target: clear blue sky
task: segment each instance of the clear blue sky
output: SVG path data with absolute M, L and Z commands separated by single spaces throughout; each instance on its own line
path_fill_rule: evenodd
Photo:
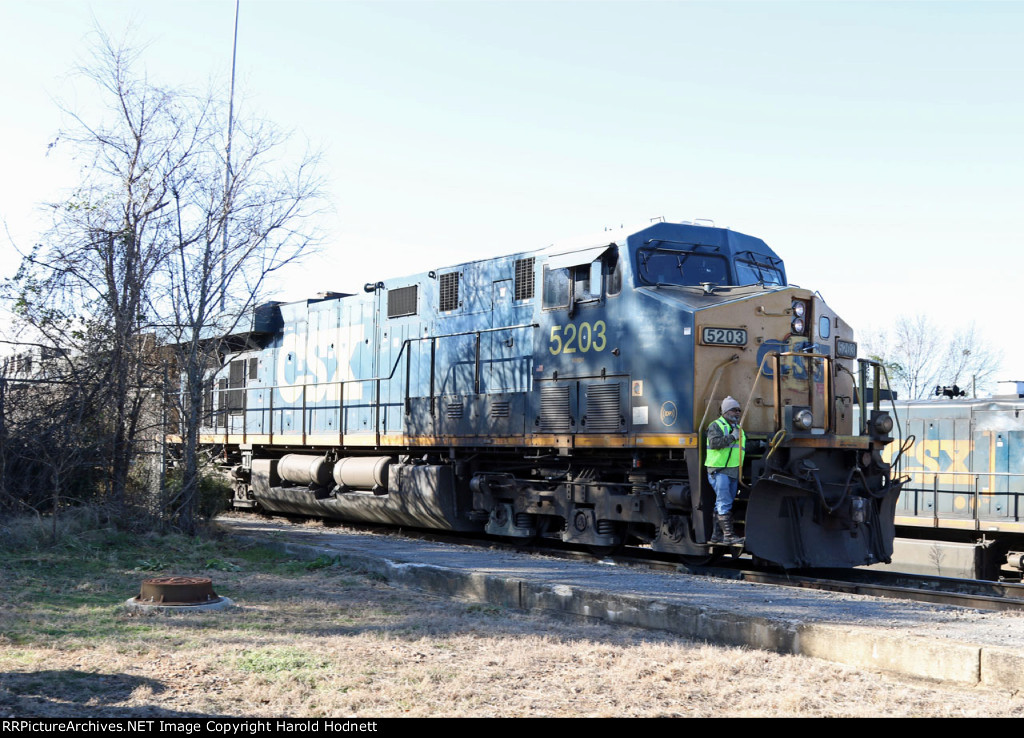
M 1024 379 L 1024 351 L 1019 328 L 1024 209 L 1024 2 L 374 2 L 242 0 L 237 54 L 241 105 L 324 148 L 330 205 L 326 251 L 289 275 L 277 299 L 298 299 L 323 289 L 355 292 L 364 282 L 551 243 L 563 238 L 659 216 L 674 220 L 702 218 L 764 238 L 785 258 L 792 282 L 816 289 L 857 328 L 882 328 L 893 315 L 924 313 L 951 330 L 973 320 L 1006 353 L 999 379 Z M 86 55 L 93 18 L 115 37 L 132 21 L 136 39 L 150 43 L 144 60 L 151 78 L 164 84 L 204 86 L 209 79 L 228 84 L 234 1 L 0 1 L 0 166 L 0 212 L 17 244 L 28 246 L 41 225 L 35 207 L 74 181 L 73 163 L 45 151 L 61 125 L 56 98 L 74 102 L 80 91 L 68 73 Z M 0 276 L 12 274 L 16 261 L 6 241 L 0 254 Z

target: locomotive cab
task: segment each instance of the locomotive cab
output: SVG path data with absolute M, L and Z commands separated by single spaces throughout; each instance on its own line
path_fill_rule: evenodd
M 861 361 L 859 381 L 853 372 L 856 347 L 850 327 L 818 296 L 792 287 L 759 297 L 743 313 L 755 318 L 742 327 L 757 354 L 755 362 L 730 361 L 736 354 L 719 364 L 721 376 L 709 376 L 707 381 L 720 386 L 708 392 L 701 427 L 706 427 L 714 403 L 730 393 L 744 404 L 741 424 L 746 431 L 751 452 L 744 473 L 745 493 L 740 496 L 740 510 L 746 533 L 746 549 L 755 555 L 788 568 L 848 566 L 889 561 L 892 554 L 893 516 L 899 488 L 881 454 L 893 424 L 877 406 L 867 427 L 854 429 L 853 418 L 858 386 L 866 386 L 866 370 L 874 363 Z M 710 357 L 725 353 L 716 343 L 723 328 L 703 328 L 698 335 Z M 729 308 L 706 311 L 705 320 L 729 325 Z
M 695 545 L 709 543 L 714 496 L 703 468 L 707 426 L 716 419 L 721 401 L 729 395 L 741 402 L 747 449 L 735 511 L 746 536 L 745 549 L 758 557 L 792 568 L 812 566 L 851 566 L 889 560 L 892 552 L 893 508 L 899 490 L 879 452 L 888 440 L 879 422 L 864 430 L 852 426 L 858 380 L 853 330 L 816 293 L 788 285 L 783 262 L 762 240 L 720 229 L 672 230 L 658 226 L 629 239 L 639 297 L 676 304 L 683 319 L 675 329 L 691 339 L 692 376 L 675 376 L 676 393 L 691 399 L 683 411 L 689 413 L 697 447 L 686 454 L 688 501 L 671 505 L 666 520 L 653 548 L 694 556 Z M 657 359 L 648 355 L 646 365 L 636 367 L 650 373 Z M 653 392 L 672 391 L 662 386 Z M 690 537 L 679 534 L 688 527 Z

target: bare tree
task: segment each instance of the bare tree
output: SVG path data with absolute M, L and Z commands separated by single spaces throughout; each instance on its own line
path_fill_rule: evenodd
M 956 385 L 968 391 L 989 387 L 1002 362 L 1002 352 L 988 343 L 980 336 L 975 323 L 970 324 L 956 331 L 948 340 L 945 355 L 939 373 L 940 382 L 947 385 Z
M 88 380 L 105 391 L 104 405 L 109 408 L 109 434 L 106 453 L 112 499 L 123 504 L 132 459 L 136 453 L 144 404 L 167 371 L 181 374 L 180 393 L 171 393 L 180 406 L 184 440 L 184 485 L 166 513 L 186 531 L 195 529 L 198 468 L 196 454 L 204 381 L 222 349 L 221 342 L 252 309 L 270 273 L 297 257 L 316 242 L 309 219 L 315 212 L 320 192 L 315 156 L 307 154 L 293 167 L 273 159 L 287 140 L 266 121 L 251 117 L 236 125 L 230 163 L 227 143 L 228 105 L 214 94 L 199 95 L 153 84 L 140 72 L 137 52 L 99 32 L 92 60 L 78 71 L 97 93 L 92 99 L 98 112 L 86 113 L 66 108 L 69 124 L 53 145 L 69 148 L 82 165 L 82 182 L 67 200 L 50 206 L 54 226 L 25 259 L 17 277 L 7 285 L 7 294 L 20 316 L 45 345 L 91 357 L 84 365 L 100 369 Z M 173 348 L 174 366 L 162 368 L 149 339 L 154 333 Z
M 892 387 L 904 399 L 920 399 L 933 394 L 937 386 L 949 387 L 957 385 L 966 390 L 986 388 L 998 369 L 1002 358 L 1001 353 L 986 342 L 973 322 L 946 335 L 925 315 L 919 314 L 911 317 L 900 315 L 894 323 L 891 332 L 883 330 L 869 334 L 864 343 L 868 354 L 885 364 Z
M 172 318 L 173 343 L 182 380 L 179 411 L 183 429 L 183 474 L 179 514 L 181 527 L 188 529 L 195 518 L 199 480 L 198 436 L 208 375 L 218 364 L 228 336 L 249 331 L 252 313 L 270 275 L 317 245 L 316 233 L 307 225 L 320 197 L 321 182 L 316 172 L 317 158 L 307 153 L 290 171 L 278 167 L 271 156 L 284 144 L 284 138 L 263 120 L 250 120 L 235 124 L 234 161 L 227 163 L 219 150 L 211 149 L 194 164 L 189 176 L 175 180 L 173 191 L 178 228 L 173 256 L 163 264 L 161 304 Z
M 38 340 L 67 356 L 86 357 L 77 361 L 80 370 L 89 372 L 77 380 L 103 395 L 104 404 L 109 410 L 105 453 L 111 502 L 123 506 L 144 394 L 153 379 L 140 336 L 152 330 L 151 295 L 160 267 L 170 252 L 173 221 L 167 182 L 178 171 L 187 168 L 196 149 L 203 144 L 200 123 L 206 111 L 193 100 L 132 77 L 135 53 L 113 44 L 101 33 L 91 63 L 78 71 L 95 89 L 101 112 L 92 120 L 67 107 L 64 111 L 70 124 L 62 131 L 54 145 L 71 148 L 82 169 L 81 182 L 67 200 L 49 205 L 53 227 L 25 258 L 12 286 L 16 312 L 32 329 Z

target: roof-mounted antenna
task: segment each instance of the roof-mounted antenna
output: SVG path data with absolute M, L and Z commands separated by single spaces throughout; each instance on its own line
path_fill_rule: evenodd
M 716 227 L 714 222 L 712 219 L 700 218 L 695 218 L 693 222 L 696 225 L 700 225 L 703 223 L 707 223 L 711 225 L 704 227 L 712 227 L 712 228 Z

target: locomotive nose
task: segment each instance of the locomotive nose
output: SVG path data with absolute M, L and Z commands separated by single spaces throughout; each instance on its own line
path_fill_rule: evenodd
M 893 520 L 898 489 L 878 490 L 878 496 L 859 486 L 850 485 L 842 494 L 830 489 L 826 492 L 811 473 L 806 480 L 762 478 L 752 486 L 746 514 L 746 549 L 755 556 L 778 564 L 787 569 L 808 567 L 841 568 L 869 565 L 892 560 Z

